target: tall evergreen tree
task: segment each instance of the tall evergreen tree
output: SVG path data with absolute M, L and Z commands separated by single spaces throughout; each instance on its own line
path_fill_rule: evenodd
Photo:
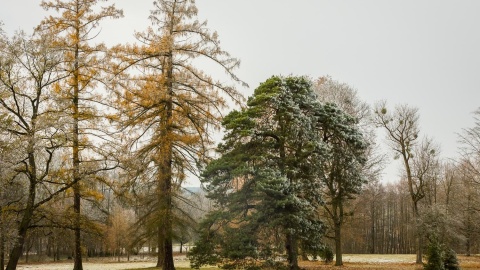
M 336 261 L 335 265 L 339 266 L 343 264 L 342 257 L 342 251 L 341 230 L 345 218 L 348 214 L 346 207 L 347 202 L 360 192 L 362 185 L 367 182 L 362 171 L 366 160 L 365 154 L 367 145 L 356 127 L 356 119 L 344 113 L 335 106 L 326 103 L 324 119 L 329 119 L 321 123 L 321 130 L 322 140 L 328 147 L 328 157 L 322 165 L 322 173 L 319 174 L 319 178 L 324 185 L 324 197 L 325 203 L 323 206 L 327 215 L 333 224 L 335 244 Z
M 233 70 L 239 66 L 239 61 L 220 48 L 217 34 L 208 30 L 205 22 L 196 21 L 197 9 L 193 0 L 161 0 L 155 2 L 150 18 L 153 26 L 135 36 L 142 45 L 118 46 L 115 53 L 119 60 L 115 87 L 118 91 L 119 99 L 120 119 L 125 129 L 129 130 L 129 145 L 134 152 L 134 161 L 133 165 L 136 169 L 132 181 L 138 190 L 141 183 L 149 187 L 144 202 L 149 209 L 140 220 L 149 226 L 147 232 L 158 235 L 158 255 L 157 266 L 167 270 L 174 269 L 172 248 L 173 224 L 185 217 L 174 201 L 181 197 L 181 184 L 189 174 L 197 175 L 197 169 L 205 160 L 212 143 L 210 130 L 219 125 L 219 115 L 227 105 L 226 97 L 237 103 L 244 99 L 235 88 L 237 83 L 245 84 L 234 75 Z M 198 62 L 208 60 L 225 72 L 233 84 L 229 85 L 215 79 L 195 66 Z
M 337 266 L 342 265 L 342 249 L 341 230 L 347 216 L 351 213 L 347 208 L 349 200 L 353 199 L 355 195 L 359 193 L 363 185 L 369 180 L 373 180 L 378 176 L 381 165 L 381 157 L 375 153 L 374 148 L 375 136 L 369 123 L 368 118 L 370 111 L 369 106 L 358 98 L 356 91 L 346 84 L 342 84 L 327 77 L 323 77 L 316 81 L 315 88 L 319 100 L 327 103 L 325 107 L 330 119 L 337 119 L 336 121 L 324 122 L 321 127 L 323 141 L 329 146 L 330 157 L 326 163 L 320 178 L 323 183 L 323 195 L 326 202 L 323 206 L 327 217 L 332 225 L 335 243 L 335 258 Z M 360 135 L 359 131 L 370 136 Z M 332 107 L 328 102 L 337 105 Z
M 326 149 L 317 131 L 325 112 L 312 90 L 310 81 L 302 77 L 272 77 L 258 87 L 247 103 L 247 108 L 240 111 L 234 111 L 225 117 L 223 125 L 226 130 L 224 141 L 218 148 L 221 157 L 211 162 L 203 173 L 202 180 L 208 190 L 208 197 L 214 200 L 217 210 L 211 213 L 204 224 L 204 236 L 199 243 L 199 247 L 205 247 L 210 240 L 221 246 L 219 258 L 228 264 L 237 260 L 244 261 L 248 258 L 271 259 L 286 251 L 289 269 L 298 269 L 298 253 L 300 245 L 312 252 L 319 252 L 323 246 L 321 240 L 324 228 L 316 211 L 322 203 L 318 178 Z M 212 261 L 202 249 L 193 249 L 192 261 L 205 262 Z M 234 243 L 240 243 L 237 248 L 230 248 Z M 234 255 L 230 250 L 238 250 Z M 215 253 L 219 250 L 209 249 Z M 237 249 L 242 246 L 242 250 Z

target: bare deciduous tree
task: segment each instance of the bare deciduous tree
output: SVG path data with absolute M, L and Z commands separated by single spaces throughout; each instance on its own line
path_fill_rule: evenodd
M 418 109 L 410 107 L 406 105 L 397 106 L 392 112 L 388 111 L 386 106 L 386 102 L 379 102 L 375 108 L 375 121 L 377 125 L 385 130 L 387 134 L 387 139 L 391 148 L 397 157 L 401 158 L 405 170 L 409 193 L 412 203 L 413 211 L 416 219 L 420 219 L 419 205 L 419 201 L 425 197 L 424 189 L 425 185 L 422 178 L 416 176 L 423 176 L 422 172 L 415 176 L 414 163 L 415 147 L 417 146 L 419 133 L 418 122 L 419 118 L 418 113 Z M 417 232 L 416 241 L 416 251 L 417 255 L 416 260 L 418 264 L 422 263 L 422 238 L 420 232 Z
M 10 143 L 16 146 L 16 153 L 10 160 L 10 165 L 13 172 L 8 181 L 25 187 L 25 199 L 18 203 L 16 211 L 21 214 L 16 227 L 18 237 L 10 253 L 7 269 L 11 270 L 15 269 L 21 255 L 26 236 L 36 212 L 40 207 L 73 185 L 62 178 L 55 177 L 55 172 L 62 169 L 52 165 L 59 149 L 65 146 L 65 122 L 60 116 L 57 104 L 51 99 L 56 83 L 65 78 L 66 74 L 59 66 L 64 62 L 58 51 L 51 46 L 50 36 L 36 35 L 28 38 L 24 33 L 20 33 L 10 39 L 2 35 L 0 42 L 0 110 L 4 119 L 0 124 L 0 129 L 4 134 L 8 134 Z M 47 191 L 41 194 L 40 190 Z
M 463 156 L 463 165 L 468 167 L 464 167 L 469 170 L 478 176 L 480 176 L 480 108 L 474 112 L 474 127 L 465 128 L 459 135 L 461 145 L 460 149 Z M 480 180 L 476 182 L 480 185 Z M 480 177 L 479 177 L 476 179 L 480 179 Z

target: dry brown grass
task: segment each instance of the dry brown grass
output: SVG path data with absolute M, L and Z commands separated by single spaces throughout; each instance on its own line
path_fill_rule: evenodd
M 380 269 L 389 270 L 419 270 L 423 269 L 423 266 L 415 264 L 415 255 L 344 255 L 344 265 L 340 267 L 337 267 L 332 264 L 327 264 L 320 262 L 313 262 L 305 261 L 300 263 L 301 267 L 308 270 L 319 269 L 343 269 L 356 270 L 375 269 L 382 270 Z M 480 256 L 472 256 L 468 257 L 460 255 L 458 257 L 461 269 L 480 269 Z
M 414 263 L 415 259 L 415 255 L 380 255 L 376 254 L 358 255 L 350 255 L 344 255 L 344 265 L 338 268 L 332 264 L 327 264 L 317 261 L 304 261 L 300 262 L 300 267 L 309 270 L 323 269 L 348 270 L 363 270 L 367 269 L 386 270 L 422 270 L 423 267 Z M 148 270 L 159 269 L 154 267 L 155 261 L 153 257 L 141 262 L 125 262 L 117 263 L 114 258 L 92 259 L 84 264 L 84 270 L 112 270 L 129 269 Z M 16 269 L 23 270 L 68 270 L 73 268 L 73 262 L 65 262 L 22 264 Z M 480 269 L 480 255 L 468 257 L 460 255 L 458 256 L 460 263 L 461 269 L 466 270 Z M 190 269 L 188 259 L 178 256 L 175 265 L 178 270 L 185 270 Z M 217 268 L 213 266 L 211 269 Z

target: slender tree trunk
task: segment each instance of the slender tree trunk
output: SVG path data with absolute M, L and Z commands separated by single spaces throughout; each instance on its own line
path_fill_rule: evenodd
M 335 226 L 334 230 L 335 236 L 335 257 L 336 255 L 335 262 L 335 266 L 342 266 L 343 264 L 342 251 L 341 232 L 341 223 L 336 221 L 334 226 Z
M 410 196 L 412 200 L 413 206 L 413 211 L 415 222 L 415 237 L 416 259 L 416 264 L 423 264 L 422 251 L 422 237 L 418 227 L 419 223 L 418 198 L 417 200 L 415 192 L 413 188 L 414 186 L 412 174 L 410 167 L 409 160 L 405 146 L 402 145 L 402 154 L 407 176 L 409 191 Z
M 414 202 L 414 215 L 416 228 L 415 229 L 415 236 L 416 256 L 416 264 L 423 264 L 423 243 L 422 238 L 423 240 L 422 234 L 419 228 L 420 219 L 418 207 L 417 202 Z
M 79 153 L 80 149 L 79 140 L 79 88 L 80 75 L 79 70 L 79 53 L 80 49 L 78 43 L 76 43 L 75 48 L 74 68 L 73 77 L 74 78 L 72 103 L 73 107 L 73 132 L 72 151 L 73 173 L 73 179 L 75 183 L 73 187 L 74 197 L 74 205 L 73 207 L 75 215 L 75 224 L 74 233 L 75 237 L 74 244 L 74 270 L 83 270 L 82 260 L 81 239 L 81 205 L 80 182 L 81 178 L 80 173 L 80 162 Z M 80 22 L 77 21 L 78 25 L 76 25 L 76 39 L 80 41 Z M 79 11 L 78 2 L 77 4 L 77 14 Z
M 56 259 L 56 248 L 54 238 L 52 241 L 51 251 L 50 251 L 54 262 L 58 261 Z
M 83 268 L 82 261 L 81 238 L 80 209 L 80 202 L 81 198 L 79 188 L 79 183 L 76 183 L 74 187 L 74 203 L 75 221 L 74 236 L 75 234 L 74 245 L 74 270 L 82 270 Z
M 36 166 L 34 152 L 34 140 L 30 140 L 28 150 L 29 153 L 28 157 L 29 169 L 29 176 L 30 180 L 28 198 L 24 214 L 18 228 L 18 234 L 17 241 L 14 246 L 10 253 L 9 259 L 6 270 L 15 270 L 22 253 L 27 233 L 34 211 L 34 206 L 36 194 L 36 179 L 37 181 Z M 32 124 L 33 130 L 35 128 Z
M 471 256 L 471 246 L 470 235 L 468 235 L 466 241 L 466 256 L 469 257 Z
M 289 232 L 287 232 L 286 239 L 286 246 L 287 256 L 288 268 L 291 270 L 297 270 L 299 269 L 298 264 L 298 245 L 297 240 L 295 235 Z
M 375 254 L 375 244 L 376 238 L 375 240 L 376 232 L 375 226 L 376 218 L 376 213 L 375 202 L 373 198 L 371 209 L 372 213 L 371 228 L 371 241 L 372 241 L 370 253 L 373 254 Z
M 60 247 L 58 241 L 56 241 L 56 246 L 55 250 L 56 249 L 55 253 L 56 255 L 56 260 L 59 261 L 60 259 Z
M 2 225 L 0 228 L 0 270 L 3 270 L 5 267 L 5 233 L 4 228 Z M 1 216 L 2 210 L 0 206 L 0 224 L 2 224 L 1 220 L 2 218 L 2 214 Z
M 0 269 L 3 270 L 5 267 L 5 245 L 2 241 L 0 248 Z
M 44 243 L 43 244 L 43 239 L 41 238 L 37 235 L 36 237 L 36 241 L 35 242 L 36 246 L 35 250 L 36 248 L 37 261 L 39 260 L 42 254 Z

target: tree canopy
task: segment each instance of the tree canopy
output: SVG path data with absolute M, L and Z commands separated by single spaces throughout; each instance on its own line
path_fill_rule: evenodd
M 247 258 L 271 259 L 286 251 L 289 269 L 298 269 L 297 256 L 300 248 L 303 253 L 317 254 L 323 247 L 322 239 L 325 228 L 318 211 L 323 204 L 321 188 L 324 184 L 322 178 L 329 173 L 326 170 L 327 162 L 335 152 L 333 140 L 326 140 L 336 134 L 338 141 L 342 138 L 347 142 L 354 142 L 358 145 L 363 146 L 361 134 L 349 128 L 346 124 L 353 119 L 332 104 L 322 104 L 317 99 L 310 80 L 304 77 L 284 77 L 274 76 L 260 85 L 248 100 L 246 108 L 232 112 L 224 118 L 223 125 L 226 131 L 223 142 L 218 147 L 220 157 L 209 164 L 202 175 L 202 181 L 208 191 L 208 195 L 216 204 L 216 209 L 204 223 L 205 237 L 201 241 L 218 241 L 222 247 L 218 260 L 225 259 L 232 261 L 242 258 L 243 264 Z M 230 253 L 230 245 L 236 242 L 250 244 L 240 253 Z M 202 253 L 201 247 L 192 251 L 194 260 L 213 259 Z M 345 187 L 345 192 L 351 192 L 355 187 Z M 226 241 L 225 237 L 231 238 L 238 236 L 235 241 Z M 351 178 L 352 183 L 357 182 L 357 178 Z
M 194 1 L 163 0 L 155 2 L 150 18 L 152 25 L 146 31 L 137 33 L 136 37 L 141 45 L 120 45 L 113 49 L 112 54 L 117 58 L 115 86 L 118 101 L 116 105 L 120 112 L 117 117 L 122 128 L 128 131 L 128 136 L 125 136 L 132 159 L 131 187 L 146 186 L 153 187 L 144 189 L 142 201 L 149 209 L 141 219 L 143 224 L 148 224 L 148 236 L 156 235 L 159 249 L 157 261 L 157 266 L 170 270 L 174 270 L 172 244 L 174 233 L 172 226 L 178 226 L 189 218 L 178 206 L 179 201 L 186 201 L 181 192 L 181 185 L 189 175 L 198 175 L 198 168 L 203 166 L 208 159 L 208 152 L 213 143 L 211 130 L 219 125 L 221 113 L 229 100 L 238 103 L 244 99 L 235 86 L 245 85 L 234 73 L 240 62 L 220 47 L 217 34 L 206 27 L 206 22 L 196 21 L 197 9 Z M 222 82 L 196 67 L 196 63 L 199 59 L 209 61 L 227 73 L 231 84 Z

